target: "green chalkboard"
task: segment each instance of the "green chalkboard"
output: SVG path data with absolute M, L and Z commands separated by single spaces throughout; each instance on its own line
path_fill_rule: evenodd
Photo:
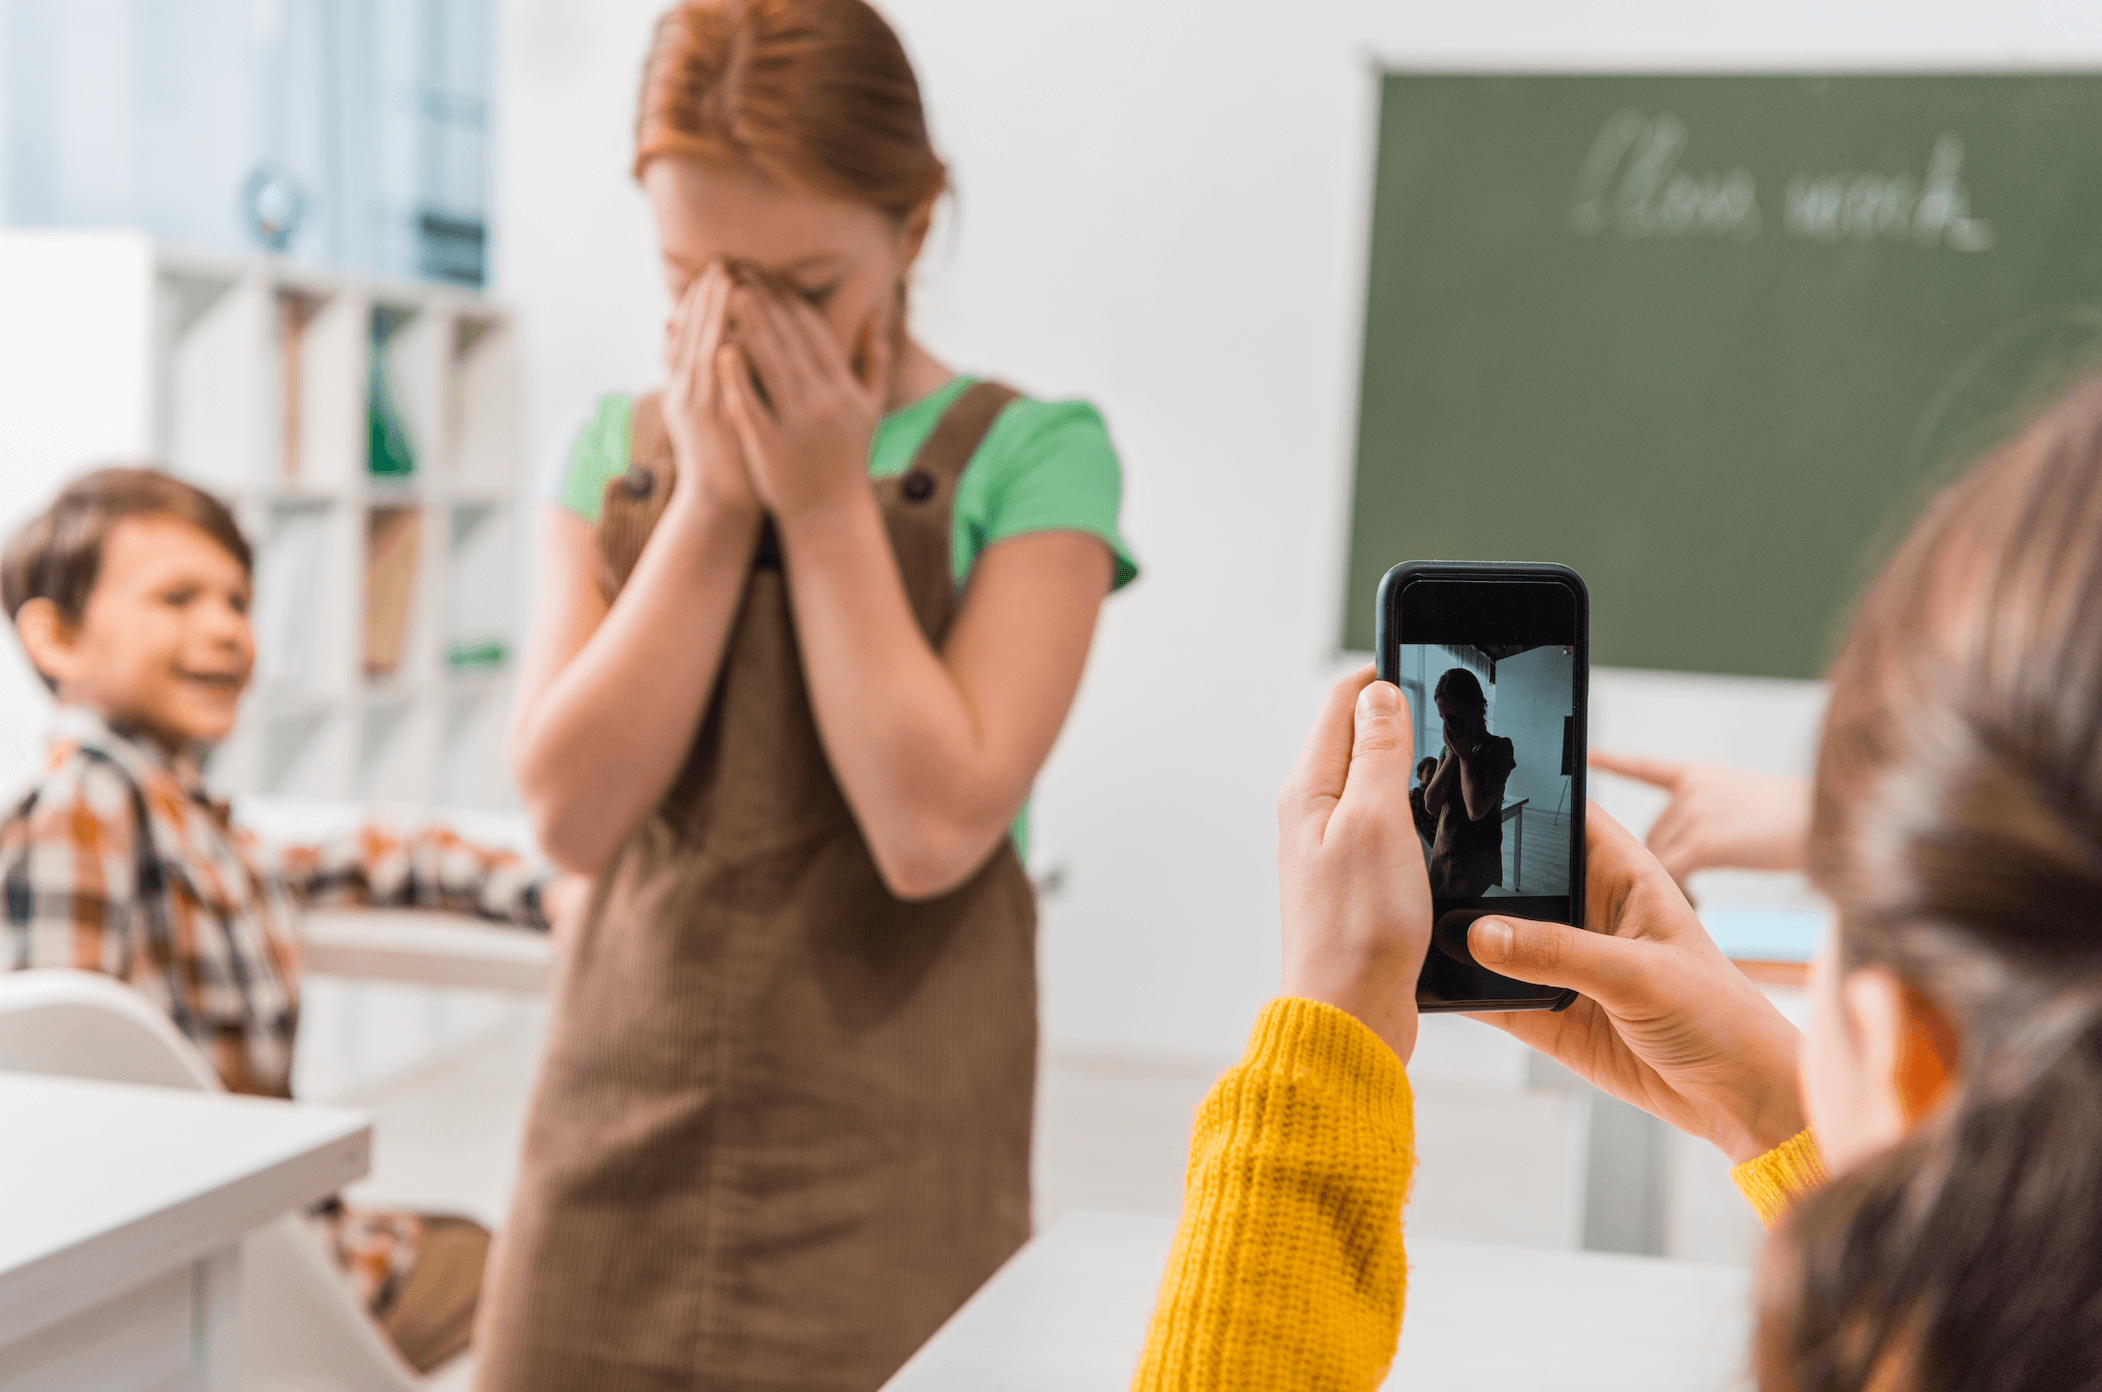
M 2102 77 L 2078 74 L 1559 76 L 1391 73 L 1383 77 L 1344 643 L 1370 648 L 1376 581 L 1391 563 L 1415 558 L 1555 560 L 1576 567 L 1591 587 L 1595 663 L 1796 678 L 1819 674 L 1868 563 L 1936 481 L 1992 443 L 2037 397 L 2102 358 Z

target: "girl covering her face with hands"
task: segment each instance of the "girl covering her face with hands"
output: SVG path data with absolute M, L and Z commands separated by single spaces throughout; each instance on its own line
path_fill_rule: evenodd
M 1761 1392 L 2091 1392 L 2102 1390 L 2102 378 L 2082 385 L 1937 500 L 1865 597 L 1832 670 L 1808 840 L 1811 877 L 1837 910 L 1838 929 L 1812 970 L 1812 1026 L 1804 1039 L 1714 946 L 1664 865 L 1593 807 L 1587 818 L 1587 929 L 1487 917 L 1472 924 L 1468 946 L 1481 963 L 1522 980 L 1582 991 L 1568 1012 L 1484 1016 L 1596 1084 L 1726 1151 L 1748 1198 L 1778 1228 L 1762 1266 L 1752 1367 Z M 1137 1388 L 1378 1387 L 1394 1354 L 1405 1280 L 1399 1220 L 1413 1162 L 1408 1063 L 1416 1034 L 1415 983 L 1430 935 L 1427 889 L 1402 805 L 1411 735 L 1400 694 L 1365 670 L 1333 691 L 1279 806 L 1285 996 L 1265 1009 L 1243 1063 L 1224 1077 L 1198 1115 L 1183 1216 Z
M 1033 895 L 1020 860 L 1024 801 L 1076 692 L 1102 598 L 1135 572 L 1115 526 L 1120 472 L 1099 415 L 1084 404 L 1036 402 L 944 367 L 909 332 L 906 288 L 947 174 L 929 144 L 914 77 L 894 33 L 862 0 L 728 0 L 680 5 L 662 18 L 644 72 L 637 156 L 671 298 L 662 393 L 603 398 L 564 450 L 544 526 L 546 569 L 513 725 L 512 764 L 544 848 L 597 883 L 564 957 L 515 1200 L 480 1327 L 485 1388 L 874 1390 L 1027 1236 L 1036 1021 Z
M 1501 816 L 1505 787 L 1516 762 L 1513 742 L 1488 731 L 1486 697 L 1475 674 L 1465 668 L 1452 668 L 1441 676 L 1433 692 L 1446 737 L 1444 752 L 1432 777 L 1426 782 L 1421 800 L 1426 812 L 1437 819 L 1430 856 L 1430 876 L 1434 893 L 1440 897 L 1477 898 L 1502 881 Z

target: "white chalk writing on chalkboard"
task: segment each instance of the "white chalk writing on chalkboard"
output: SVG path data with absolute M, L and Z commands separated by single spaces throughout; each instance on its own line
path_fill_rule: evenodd
M 1911 239 L 1923 248 L 1944 244 L 1963 252 L 1990 250 L 1996 240 L 1991 224 L 1970 216 L 1969 195 L 1959 176 L 1964 152 L 1961 140 L 1952 133 L 1943 132 L 1934 145 L 1924 181 L 1905 171 L 1892 175 L 1869 171 L 1790 179 L 1786 190 L 1784 224 L 1791 235 L 1829 242 Z
M 1613 233 L 1628 239 L 1703 237 L 1749 241 L 1763 229 L 1756 178 L 1743 165 L 1697 173 L 1679 167 L 1690 137 L 1685 121 L 1669 111 L 1649 115 L 1631 108 L 1616 113 L 1600 128 L 1578 173 L 1566 217 L 1570 230 L 1585 237 Z M 1909 172 L 1854 171 L 1789 177 L 1785 186 L 1782 227 L 1790 237 L 1829 243 L 1906 239 L 1923 248 L 1945 246 L 1961 252 L 1984 252 L 1996 243 L 1992 224 L 1971 215 L 1969 193 L 1960 176 L 1965 147 L 1955 133 L 1943 131 L 1934 142 L 1923 177 Z
M 1692 174 L 1676 167 L 1689 137 L 1683 120 L 1666 111 L 1653 118 L 1628 108 L 1612 116 L 1600 130 L 1579 173 L 1567 220 L 1573 231 L 1589 236 L 1613 230 L 1628 238 L 1699 236 L 1724 236 L 1749 241 L 1761 228 L 1754 181 L 1749 171 L 1739 166 L 1724 173 Z

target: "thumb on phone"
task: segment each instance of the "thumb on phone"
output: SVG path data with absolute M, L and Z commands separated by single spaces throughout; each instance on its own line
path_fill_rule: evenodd
M 1499 916 L 1485 916 L 1475 920 L 1468 930 L 1467 947 L 1478 963 L 1501 974 L 1533 984 L 1569 988 L 1608 1005 L 1636 990 L 1647 970 L 1643 954 L 1655 945 L 1579 929 L 1569 925 Z
M 1354 704 L 1351 748 L 1343 790 L 1330 824 L 1371 826 L 1407 825 L 1413 840 L 1413 822 L 1395 822 L 1394 808 L 1406 809 L 1413 768 L 1413 734 L 1407 705 L 1395 684 L 1377 679 L 1364 686 Z
M 1405 704 L 1398 686 L 1383 680 L 1373 680 L 1358 696 L 1354 710 L 1352 765 L 1353 777 L 1361 765 L 1377 775 L 1386 775 L 1389 766 L 1397 764 L 1406 771 L 1412 767 L 1413 741 Z

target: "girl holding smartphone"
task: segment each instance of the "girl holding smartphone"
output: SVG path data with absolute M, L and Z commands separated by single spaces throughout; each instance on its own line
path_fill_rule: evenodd
M 673 302 L 661 395 L 604 398 L 573 439 L 542 526 L 547 560 L 513 728 L 512 764 L 544 849 L 559 863 L 597 878 L 588 912 L 570 930 L 514 1201 L 480 1328 L 485 1388 L 787 1388 L 871 1392 L 1026 1238 L 1036 1034 L 1034 900 L 1019 857 L 1024 800 L 1076 693 L 1101 600 L 1136 572 L 1116 529 L 1120 469 L 1099 416 L 1086 404 L 1035 402 L 942 365 L 909 332 L 906 287 L 947 174 L 930 146 L 913 73 L 893 32 L 862 0 L 729 0 L 678 5 L 661 19 L 644 70 L 636 156 Z
M 1584 993 L 1567 1012 L 1484 1016 L 1603 1089 L 1724 1150 L 1744 1195 L 1776 1230 L 1760 1268 L 1751 1368 L 1759 1392 L 2014 1392 L 2102 1388 L 2102 665 L 2102 377 L 2085 382 L 1935 500 L 1862 601 L 1831 671 L 1805 842 L 1809 872 L 1837 919 L 1811 970 L 1809 1031 L 1801 1035 L 1709 938 L 1665 864 L 1594 808 L 1587 817 L 1587 929 L 1490 916 L 1469 927 L 1472 956 L 1500 973 Z M 1408 1064 L 1418 1028 L 1414 988 L 1430 935 L 1430 890 L 1399 807 L 1412 745 L 1407 704 L 1368 669 L 1334 688 L 1279 807 L 1285 974 L 1240 1066 L 1224 1076 L 1198 1115 L 1185 1209 L 1135 1390 L 1381 1385 L 1395 1352 L 1405 1293 L 1401 1218 L 1414 1156 Z

